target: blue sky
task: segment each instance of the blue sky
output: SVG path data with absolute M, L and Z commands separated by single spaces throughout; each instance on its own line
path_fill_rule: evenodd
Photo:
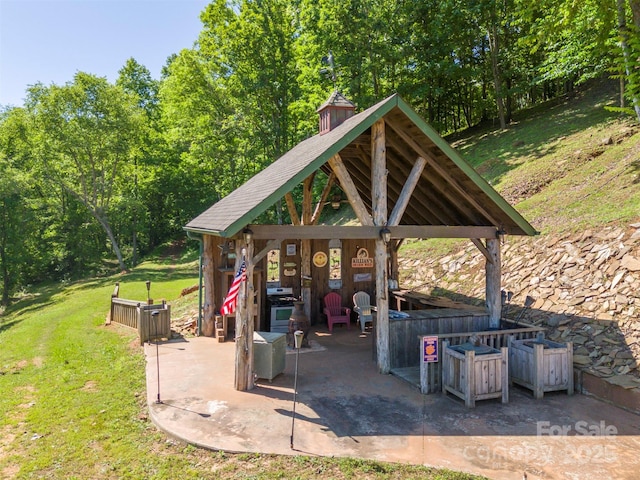
M 105 77 L 113 83 L 128 58 L 132 57 L 150 70 L 152 76 L 157 79 L 168 56 L 185 48 L 191 48 L 202 28 L 199 15 L 209 2 L 208 0 L 0 0 L 0 105 L 22 106 L 28 85 L 37 83 L 62 85 L 72 80 L 78 70 Z

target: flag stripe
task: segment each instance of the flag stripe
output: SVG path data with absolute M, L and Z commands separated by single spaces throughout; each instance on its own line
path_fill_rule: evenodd
M 235 312 L 237 305 L 237 299 L 240 288 L 241 283 L 246 280 L 246 264 L 244 260 L 243 260 L 237 273 L 236 274 L 227 294 L 220 311 L 222 315 L 228 315 Z

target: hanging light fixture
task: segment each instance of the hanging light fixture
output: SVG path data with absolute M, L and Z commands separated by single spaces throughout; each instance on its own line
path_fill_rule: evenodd
M 251 241 L 253 238 L 253 233 L 251 229 L 247 228 L 246 227 L 243 231 L 243 236 L 245 244 L 248 245 Z
M 380 236 L 386 245 L 390 242 L 391 238 L 391 232 L 385 225 L 380 231 Z
M 336 210 L 340 208 L 341 202 L 341 198 L 340 194 L 334 194 L 331 199 L 331 205 L 334 210 Z

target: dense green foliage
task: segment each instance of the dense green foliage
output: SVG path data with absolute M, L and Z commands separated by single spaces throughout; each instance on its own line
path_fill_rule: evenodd
M 505 129 L 517 111 L 566 93 L 585 80 L 605 74 L 620 77 L 627 104 L 619 106 L 640 117 L 640 0 L 542 0 L 535 2 L 519 0 L 404 0 L 294 0 L 213 0 L 201 14 L 203 27 L 195 46 L 170 56 L 160 79 L 153 79 L 146 68 L 131 58 L 123 67 L 115 84 L 87 73 L 79 73 L 64 86 L 37 84 L 28 90 L 25 105 L 0 111 L 0 289 L 2 304 L 8 304 L 12 293 L 28 284 L 46 279 L 66 278 L 104 269 L 103 258 L 116 258 L 120 269 L 135 265 L 140 255 L 181 234 L 182 225 L 317 129 L 315 110 L 336 87 L 362 109 L 396 91 L 443 135 L 495 119 Z M 279 204 L 263 215 L 270 221 L 287 221 L 287 211 Z M 321 59 L 331 51 L 336 62 L 335 71 L 323 74 Z

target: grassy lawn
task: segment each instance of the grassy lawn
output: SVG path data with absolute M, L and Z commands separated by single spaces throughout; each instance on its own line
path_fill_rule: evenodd
M 469 475 L 421 467 L 351 459 L 296 457 L 252 454 L 238 455 L 207 451 L 174 442 L 158 431 L 147 417 L 143 352 L 133 331 L 115 325 L 104 326 L 105 318 L 115 282 L 120 282 L 120 297 L 145 300 L 147 296 L 145 281 L 151 280 L 151 296 L 157 300 L 164 298 L 170 302 L 177 298 L 182 290 L 197 283 L 197 263 L 190 258 L 174 259 L 177 263 L 158 258 L 143 264 L 128 274 L 61 285 L 45 286 L 17 302 L 0 316 L 0 469 L 0 478 L 110 479 L 269 478 L 392 478 L 459 479 L 478 478 Z
M 493 127 L 470 132 L 461 132 L 448 140 L 474 168 L 542 234 L 560 235 L 613 224 L 625 225 L 637 221 L 640 209 L 640 130 L 631 117 L 610 112 L 604 107 L 615 106 L 618 93 L 615 83 L 600 80 L 573 98 L 540 106 L 523 113 L 505 130 Z M 436 239 L 405 242 L 400 250 L 401 256 L 410 258 L 437 257 L 449 254 L 469 242 Z

